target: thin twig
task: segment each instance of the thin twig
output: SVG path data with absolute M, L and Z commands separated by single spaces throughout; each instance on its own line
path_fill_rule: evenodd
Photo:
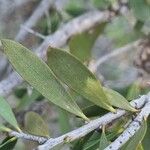
M 24 26 L 30 29 L 31 28 L 34 26 L 35 26 L 35 25 L 38 21 L 44 14 L 45 14 L 46 10 L 47 12 L 50 6 L 53 2 L 52 0 L 42 0 L 41 2 L 30 17 L 24 24 L 23 26 Z M 28 32 L 22 28 L 21 28 L 17 35 L 15 39 L 17 41 L 23 41 L 25 38 Z
M 16 41 L 23 41 L 26 37 L 27 33 L 28 35 L 29 30 L 26 29 L 30 29 L 31 29 L 34 25 L 35 26 L 39 19 L 44 15 L 45 11 L 48 11 L 49 7 L 51 6 L 52 0 L 42 0 L 40 4 L 38 6 L 34 11 L 27 21 L 21 26 L 24 26 L 24 28 L 21 27 L 18 33 L 15 38 Z M 30 0 L 24 0 L 26 1 L 22 0 L 18 1 L 19 0 L 15 1 L 17 0 L 12 0 L 15 2 L 13 3 L 14 2 L 10 2 L 14 4 L 13 5 L 18 6 L 18 7 L 24 4 L 25 3 L 26 3 Z M 40 34 L 34 32 L 35 35 L 38 36 L 43 37 L 41 36 L 40 35 Z M 10 11 L 9 13 L 13 10 L 11 9 L 9 9 Z M 30 30 L 30 34 L 31 32 L 34 33 Z M 12 8 L 14 6 L 10 7 Z
M 82 137 L 83 137 L 92 131 L 109 123 L 118 118 L 119 118 L 127 113 L 125 110 L 119 110 L 118 108 L 117 113 L 109 113 L 95 120 L 90 121 L 89 123 L 77 129 L 65 134 L 61 136 L 56 138 L 52 138 L 50 139 L 42 145 L 38 146 L 37 150 L 48 150 L 60 144 L 63 144 L 67 142 L 71 142 Z M 142 97 L 131 102 L 131 105 L 136 108 L 141 108 L 146 103 L 147 99 L 150 101 L 150 98 L 146 95 L 142 96 Z
M 32 34 L 42 39 L 45 39 L 47 37 L 35 31 L 30 28 L 27 27 L 23 25 L 21 25 L 21 29 L 22 28 L 27 31 L 27 32 Z
M 15 86 L 16 88 L 16 86 L 21 84 L 23 81 L 23 79 L 15 72 L 12 73 L 5 79 L 0 82 L 0 95 L 3 96 L 9 95 L 12 91 Z
M 105 12 L 95 11 L 93 12 L 89 12 L 83 15 L 72 20 L 65 25 L 54 33 L 54 34 L 47 36 L 47 37 L 43 42 L 39 48 L 37 50 L 38 56 L 42 58 L 46 55 L 47 47 L 50 45 L 60 47 L 66 44 L 67 40 L 74 34 L 79 32 L 83 32 L 95 26 L 95 24 L 107 21 L 109 16 L 109 12 Z M 12 73 L 5 79 L 0 82 L 0 94 L 1 96 L 5 96 L 12 92 L 13 88 L 15 88 L 15 87 L 23 82 L 23 79 L 14 73 Z
M 114 57 L 129 51 L 135 49 L 135 47 L 139 44 L 141 40 L 138 40 L 136 41 L 126 45 L 125 46 L 112 51 L 112 52 L 105 55 L 99 58 L 94 64 L 92 63 L 91 67 L 90 65 L 90 69 L 92 72 L 96 72 L 97 68 L 102 64 L 107 61 L 111 59 L 110 58 Z
M 49 11 L 46 11 L 45 14 L 47 22 L 48 32 L 49 35 L 51 32 L 51 21 L 50 17 L 51 19 Z
M 117 112 L 118 113 L 108 113 L 105 115 L 97 119 L 91 121 L 87 124 L 81 127 L 63 135 L 59 137 L 55 138 L 47 138 L 24 133 L 22 132 L 11 131 L 10 130 L 9 135 L 14 136 L 18 138 L 27 139 L 25 140 L 35 141 L 43 145 L 37 146 L 39 147 L 35 150 L 48 150 L 60 144 L 68 143 L 85 136 L 86 135 L 92 131 L 103 126 L 108 124 L 113 121 L 119 118 L 127 113 L 127 111 L 118 109 Z M 148 117 L 148 116 L 150 113 L 150 92 L 149 94 L 141 96 L 140 98 L 133 100 L 133 101 L 129 103 L 134 107 L 141 110 L 140 112 L 134 120 L 127 128 L 123 133 L 121 136 L 119 136 L 108 148 L 107 146 L 106 150 L 112 149 L 110 150 L 116 150 L 120 148 L 125 142 L 129 140 L 131 136 L 133 136 L 138 129 L 139 129 L 141 124 L 138 122 L 142 122 L 143 118 L 144 117 Z
M 39 54 L 38 55 L 43 58 L 46 56 L 46 51 L 49 45 L 53 46 L 54 47 L 61 47 L 66 44 L 66 43 L 71 36 L 77 33 L 80 33 L 89 29 L 96 25 L 96 24 L 108 21 L 109 19 L 109 12 L 107 11 L 102 11 L 104 12 L 98 11 L 91 11 L 72 20 L 68 23 L 63 26 L 59 29 L 53 34 L 47 37 L 41 45 L 37 50 Z
M 41 144 L 45 143 L 48 139 L 48 138 L 37 136 L 28 134 L 21 132 L 12 131 L 8 134 L 11 136 L 14 136 L 18 138 L 27 139 L 25 140 L 35 141 L 39 143 L 40 144 Z
M 140 129 L 143 119 L 148 117 L 150 113 L 150 97 L 146 97 L 149 99 L 147 99 L 147 103 L 145 105 L 142 109 L 141 111 L 133 121 L 133 122 L 130 123 L 130 124 L 124 132 L 113 142 L 106 148 L 104 149 L 107 150 L 119 150 L 133 135 Z

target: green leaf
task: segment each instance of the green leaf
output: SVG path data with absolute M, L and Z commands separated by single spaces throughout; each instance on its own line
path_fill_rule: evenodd
M 150 5 L 147 5 L 149 4 L 145 1 L 147 0 L 130 0 L 129 3 L 129 4 L 132 9 L 134 14 L 137 19 L 144 22 L 150 20 Z
M 99 142 L 99 138 L 98 140 L 94 140 L 87 143 L 87 144 L 84 148 L 83 150 L 92 150 L 90 149 L 94 150 L 98 150 L 97 149 Z
M 149 150 L 149 146 L 150 132 L 150 115 L 147 120 L 147 127 L 146 136 L 145 134 L 143 141 L 142 139 L 142 144 L 144 148 L 144 150 Z
M 84 115 L 76 103 L 72 99 L 70 95 L 69 94 L 60 82 L 47 65 L 32 52 L 20 44 L 13 41 L 6 39 L 1 40 L 4 51 L 6 55 L 7 55 L 9 60 L 20 75 L 36 89 L 44 96 L 50 101 L 62 108 L 70 112 L 87 120 L 86 116 Z
M 128 101 L 121 95 L 117 92 L 111 89 L 109 89 L 105 87 L 103 87 L 103 89 L 111 105 L 115 106 L 116 107 L 130 111 L 136 112 L 137 110 L 133 107 L 132 107 Z
M 72 54 L 81 60 L 82 62 L 89 61 L 89 60 L 91 56 L 91 51 L 94 44 L 97 38 L 102 31 L 103 31 L 106 24 L 107 23 L 103 23 L 101 24 L 100 24 L 94 27 L 94 28 L 87 32 L 87 31 L 83 33 L 79 33 L 79 34 L 73 36 L 69 42 L 70 53 Z
M 17 109 L 17 111 L 20 111 L 22 109 L 26 109 L 26 107 L 30 106 L 34 101 L 38 99 L 42 99 L 44 97 L 40 94 L 42 93 L 40 93 L 36 90 L 34 89 L 33 88 L 32 93 L 30 96 L 27 92 L 20 100 L 20 103 Z
M 106 134 L 105 136 L 105 131 L 104 127 L 103 127 L 101 136 L 99 146 L 99 150 L 103 150 L 110 144 L 108 140 L 107 139 Z
M 137 150 L 144 150 L 144 149 L 141 143 L 139 144 L 138 145 L 136 149 Z
M 111 125 L 112 126 L 108 128 L 107 131 L 107 139 L 112 140 L 118 136 L 118 135 L 124 131 L 124 128 L 125 126 L 132 117 L 131 116 L 131 115 L 127 116 L 123 116 L 116 121 Z
M 107 113 L 108 112 L 104 109 L 103 109 L 96 105 L 93 104 L 86 107 L 83 107 L 82 110 L 84 114 L 88 117 L 102 116 L 103 115 Z
M 86 140 L 86 143 L 84 145 L 83 150 L 97 150 L 95 149 L 99 148 L 99 144 L 101 135 L 102 134 L 98 132 L 94 132 L 90 138 L 89 138 L 87 142 Z
M 14 89 L 14 95 L 18 98 L 20 99 L 21 98 L 27 93 L 27 89 L 26 88 L 22 88 L 16 87 L 18 88 Z
M 3 125 L 0 125 L 0 131 L 9 132 L 12 130 L 8 128 Z
M 48 35 L 51 31 L 51 33 L 55 32 L 58 28 L 61 22 L 60 23 L 61 19 L 59 13 L 56 11 L 51 11 L 50 16 L 49 16 L 51 19 L 50 23 L 51 23 L 50 27 L 47 23 L 47 19 L 45 17 L 45 27 L 42 28 L 44 29 L 48 28 L 49 29 L 49 33 L 47 33 Z M 41 27 L 43 23 L 44 22 L 41 22 Z
M 61 131 L 62 135 L 63 134 L 69 131 L 70 131 L 70 127 L 71 129 L 69 121 L 69 117 L 65 110 L 64 110 L 60 108 L 58 108 L 58 118 L 59 124 Z
M 111 1 L 109 0 L 92 0 L 92 2 L 94 6 L 95 7 L 101 9 L 106 9 L 111 5 Z
M 13 150 L 17 142 L 17 138 L 15 137 L 7 137 L 7 139 L 6 137 L 0 145 L 0 150 Z
M 34 112 L 27 112 L 27 114 L 25 116 L 25 128 L 28 133 L 36 135 L 45 137 L 49 137 L 49 130 L 48 126 L 45 122 L 41 117 L 40 115 Z
M 91 138 L 87 141 L 86 142 L 84 146 L 84 150 L 98 150 L 99 149 L 100 139 L 101 141 L 101 136 L 102 134 L 98 132 L 94 132 L 94 133 Z M 115 137 L 116 138 L 121 132 L 119 131 L 121 126 L 119 126 L 117 127 L 119 128 L 115 127 L 116 129 L 113 130 L 109 133 L 105 134 L 105 135 L 108 140 L 109 141 L 113 141 Z M 78 150 L 77 148 L 76 150 Z
M 15 118 L 14 113 L 13 113 L 11 108 L 7 101 L 2 97 L 0 95 L 0 114 L 5 120 L 19 131 L 20 131 L 18 124 Z
M 54 48 L 50 47 L 48 50 L 48 59 L 47 63 L 54 73 L 58 78 L 72 89 L 76 91 L 76 92 L 84 97 L 97 105 L 106 109 L 110 111 L 115 111 L 114 109 L 109 103 L 106 96 L 100 83 L 92 73 L 76 58 L 72 55 L 64 51 Z
M 107 128 L 107 132 L 105 132 L 106 141 L 114 141 L 114 138 L 115 140 L 117 136 L 118 138 L 118 135 L 124 131 L 124 127 L 127 123 L 129 119 L 130 118 L 126 118 L 125 115 L 122 119 L 121 117 L 117 122 L 116 121 L 114 126 L 114 123 L 111 127 Z M 98 150 L 98 149 L 100 145 L 100 143 L 101 137 L 104 132 L 104 127 L 103 129 L 103 133 L 100 134 L 99 132 L 95 132 L 89 140 L 87 141 L 86 142 L 84 146 L 84 150 Z M 83 150 L 81 149 L 73 149 L 76 150 Z M 108 144 L 110 144 L 109 142 Z
M 140 86 L 138 82 L 134 82 L 136 83 L 133 83 L 129 89 L 126 97 L 128 98 L 126 99 L 130 101 L 137 98 L 138 98 L 139 94 L 140 96 L 141 91 Z
M 86 9 L 84 6 L 85 6 L 85 5 L 83 0 L 80 0 L 80 2 L 76 0 L 70 0 L 72 1 L 68 1 L 67 5 L 65 7 L 65 11 L 70 15 L 75 16 L 73 17 L 80 15 L 87 10 Z
M 84 145 L 87 144 L 88 141 L 93 134 L 95 132 L 93 131 L 91 132 L 82 138 L 81 138 L 77 141 L 75 143 L 72 149 L 73 150 L 83 150 Z
M 136 132 L 132 138 L 130 138 L 130 140 L 125 144 L 124 145 L 121 149 L 122 150 L 136 150 L 136 149 L 143 139 L 146 133 L 147 129 L 147 123 L 145 119 L 143 120 L 145 121 L 143 121 L 141 126 L 139 130 Z

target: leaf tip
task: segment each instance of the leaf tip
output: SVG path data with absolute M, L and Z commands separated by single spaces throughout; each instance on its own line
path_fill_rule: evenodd
M 0 39 L 2 45 L 5 45 L 6 42 L 10 40 L 6 39 Z
M 144 116 L 143 119 L 145 121 L 147 121 L 147 116 Z
M 47 51 L 48 54 L 50 52 L 54 49 L 58 49 L 56 47 L 49 45 Z
M 18 132 L 22 133 L 20 132 L 22 132 L 20 128 L 18 127 L 15 128 L 19 131 Z
M 116 113 L 117 112 L 116 109 L 115 110 L 112 106 L 110 108 L 109 106 L 109 110 L 113 113 Z
M 90 122 L 90 119 L 88 118 L 82 113 L 81 116 L 86 122 Z
M 10 39 L 0 39 L 0 45 L 2 45 L 4 52 L 5 50 L 6 46 L 7 48 L 8 43 L 12 42 L 11 41 Z
M 131 112 L 135 112 L 135 113 L 140 111 L 141 110 L 137 109 L 130 105 L 130 110 Z
M 135 113 L 140 111 L 140 110 L 133 108 L 134 109 L 132 109 L 134 113 L 135 111 Z

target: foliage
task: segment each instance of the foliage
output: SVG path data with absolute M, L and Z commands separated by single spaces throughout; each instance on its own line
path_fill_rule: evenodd
M 20 131 L 18 124 L 12 111 L 9 105 L 3 97 L 0 97 L 0 107 L 1 105 L 0 110 L 0 115 L 8 122 L 19 131 Z
M 141 127 L 140 128 L 135 134 L 132 138 L 132 139 L 127 142 L 121 149 L 122 150 L 134 149 L 133 150 L 135 149 L 136 150 L 139 145 L 140 143 L 141 145 L 141 142 L 143 139 L 146 133 L 147 129 L 147 124 L 145 119 L 142 123 Z
M 25 116 L 25 128 L 28 133 L 35 135 L 43 136 L 44 138 L 44 136 L 49 137 L 49 131 L 48 126 L 42 118 L 37 113 L 33 112 L 27 112 L 27 114 Z
M 44 36 L 55 33 L 59 35 L 60 31 L 56 31 L 66 22 L 91 10 L 102 11 L 106 10 L 110 12 L 111 19 L 97 24 L 83 32 L 79 32 L 73 35 L 69 32 L 69 38 L 63 48 L 58 48 L 54 41 L 55 48 L 52 43 L 48 47 L 46 55 L 46 61 L 41 59 L 33 52 L 18 42 L 7 39 L 1 39 L 2 48 L 4 53 L 15 70 L 25 81 L 21 86 L 16 87 L 7 99 L 0 96 L 0 117 L 2 117 L 2 122 L 0 119 L 0 132 L 7 133 L 4 139 L 0 141 L 0 150 L 11 149 L 13 150 L 15 146 L 17 147 L 18 141 L 17 137 L 10 136 L 12 131 L 16 131 L 19 133 L 25 133 L 44 138 L 51 138 L 53 135 L 64 134 L 76 128 L 83 126 L 85 120 L 88 124 L 92 120 L 104 115 L 109 112 L 116 113 L 116 109 L 122 109 L 127 111 L 126 115 L 113 121 L 99 129 L 99 128 L 68 144 L 69 139 L 63 138 L 70 150 L 103 150 L 118 137 L 134 119 L 133 118 L 141 111 L 131 106 L 130 101 L 137 98 L 141 95 L 149 92 L 149 88 L 141 83 L 141 78 L 136 76 L 134 80 L 126 85 L 135 72 L 134 67 L 130 65 L 135 55 L 135 51 L 132 53 L 123 53 L 116 56 L 112 56 L 113 60 L 109 59 L 99 67 L 97 67 L 95 72 L 92 72 L 92 65 L 104 55 L 115 52 L 117 48 L 125 46 L 136 40 L 144 38 L 149 39 L 150 30 L 149 26 L 150 22 L 150 4 L 149 0 L 130 0 L 126 1 L 122 0 L 74 0 L 67 2 L 63 9 L 56 6 L 52 7 L 40 21 L 38 21 L 37 28 Z M 121 150 L 133 149 L 134 150 L 149 150 L 149 118 L 144 118 L 140 128 L 121 148 Z M 123 7 L 127 7 L 128 11 L 126 14 L 120 13 Z M 6 101 L 11 99 L 15 104 L 12 109 L 12 104 Z M 58 145 L 55 149 L 60 149 L 64 146 Z M 125 79 L 121 80 L 123 75 L 126 76 Z M 104 79 L 104 82 L 100 77 L 101 75 Z M 67 30 L 64 36 L 68 35 Z M 63 40 L 64 37 L 58 37 Z M 114 52 L 110 49 L 115 49 Z M 130 77 L 130 72 L 133 73 Z M 124 75 L 126 70 L 127 74 Z
M 10 40 L 2 40 L 2 45 L 4 46 L 4 50 L 7 55 L 9 58 L 9 59 L 13 65 L 23 78 L 27 81 L 35 88 L 44 96 L 57 105 L 58 105 L 63 108 L 70 112 L 75 114 L 86 119 L 86 118 L 82 113 L 80 109 L 77 105 L 72 99 L 68 92 L 65 89 L 61 83 L 53 73 L 49 67 L 35 55 L 27 49 L 21 45 Z

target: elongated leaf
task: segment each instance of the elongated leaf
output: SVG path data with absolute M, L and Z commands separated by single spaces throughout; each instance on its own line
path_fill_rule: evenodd
M 69 121 L 69 117 L 65 110 L 64 110 L 60 108 L 56 109 L 58 110 L 58 116 L 59 126 L 62 134 L 63 134 L 71 130 L 71 129 Z
M 103 87 L 105 93 L 111 105 L 115 106 L 116 107 L 130 111 L 138 111 L 136 109 L 132 107 L 128 101 L 121 95 L 117 92 L 111 89 L 109 89 L 105 87 Z
M 107 129 L 107 133 L 109 133 L 109 136 L 106 137 L 109 139 L 112 137 L 114 138 L 115 137 L 118 135 L 123 131 L 124 131 L 124 127 L 128 122 L 130 118 L 131 120 L 131 116 L 130 115 L 128 116 L 124 116 L 119 119 L 115 122 L 113 124 L 110 128 Z
M 91 132 L 82 138 L 77 141 L 74 145 L 72 149 L 73 150 L 83 150 L 84 145 L 86 144 L 92 135 L 93 135 L 94 131 L 92 132 Z
M 100 140 L 98 139 L 99 140 L 94 140 L 87 143 L 87 144 L 84 148 L 83 150 L 92 150 L 90 149 L 94 150 L 97 150 L 99 143 Z
M 48 63 L 47 61 L 48 66 L 52 69 L 55 74 L 60 80 L 66 84 L 71 88 L 81 95 L 97 105 L 106 109 L 114 112 L 115 111 L 108 101 L 106 96 L 100 83 L 95 77 L 80 61 L 70 54 L 64 51 L 55 48 L 51 48 L 51 46 L 48 50 Z
M 17 138 L 15 137 L 7 137 L 7 139 L 6 137 L 0 145 L 0 150 L 13 150 L 17 142 Z
M 45 122 L 41 117 L 41 116 L 34 112 L 27 112 L 27 114 L 25 116 L 25 128 L 28 133 L 36 135 L 41 136 L 49 137 L 49 130 L 48 126 Z
M 127 100 L 131 101 L 132 100 L 138 98 L 138 97 L 141 93 L 141 91 L 140 86 L 138 82 L 136 82 L 132 84 L 128 91 L 127 96 Z
M 14 67 L 23 78 L 36 89 L 44 96 L 50 101 L 62 108 L 65 109 L 70 112 L 85 119 L 87 119 L 75 102 L 76 101 L 73 101 L 71 97 L 50 69 L 45 63 L 34 54 L 26 48 L 20 44 L 10 40 L 4 39 L 0 41 L 2 41 L 3 48 L 4 46 L 4 51 L 10 61 Z
M 99 144 L 101 135 L 99 132 L 95 132 L 91 135 L 93 136 L 89 136 L 91 137 L 87 140 L 89 141 L 85 141 L 87 142 L 84 144 L 83 150 L 97 150 L 95 149 L 99 148 Z
M 10 132 L 12 130 L 8 128 L 3 125 L 0 124 L 0 131 Z
M 144 150 L 149 150 L 149 146 L 150 132 L 150 115 L 147 120 L 147 127 L 146 136 L 145 134 L 143 141 L 142 139 L 142 144 L 144 148 Z
M 110 144 L 109 141 L 108 141 L 106 136 L 105 133 L 104 126 L 103 128 L 100 140 L 99 149 L 99 150 L 103 150 Z
M 89 31 L 87 33 L 87 31 L 83 33 L 79 33 L 79 34 L 73 36 L 69 42 L 69 46 L 71 54 L 72 54 L 78 58 L 83 62 L 88 61 L 90 59 L 91 53 L 92 48 L 96 40 L 99 35 L 103 30 L 106 24 L 107 23 L 103 23 L 101 24 L 100 24 L 94 27 Z
M 14 115 L 10 106 L 4 98 L 0 96 L 0 116 L 1 116 L 9 123 L 18 130 L 20 131 L 19 127 Z
M 146 133 L 147 129 L 147 123 L 145 119 L 142 123 L 142 124 L 140 128 L 134 135 L 121 149 L 122 150 L 136 150 L 136 149 L 143 139 Z
M 98 150 L 99 148 L 100 141 L 101 139 L 101 135 L 103 135 L 98 132 L 94 132 L 94 133 L 90 139 L 85 143 L 84 148 L 83 150 Z M 108 141 L 112 141 L 122 132 L 119 131 L 120 129 L 119 125 L 118 127 L 119 128 L 115 127 L 116 129 L 112 130 L 109 134 L 108 132 L 106 136 L 106 133 L 105 135 L 108 140 Z M 78 150 L 77 148 L 76 150 Z

